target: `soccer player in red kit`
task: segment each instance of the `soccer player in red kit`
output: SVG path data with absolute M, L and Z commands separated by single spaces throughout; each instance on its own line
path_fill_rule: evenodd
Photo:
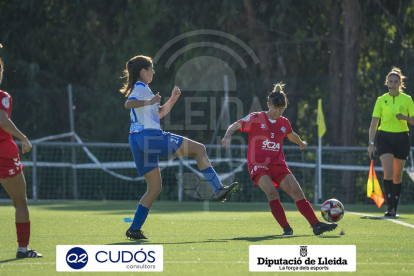
M 312 227 L 315 235 L 319 235 L 325 232 L 330 231 L 336 228 L 338 224 L 320 222 L 317 218 L 311 205 L 306 199 L 302 190 L 286 163 L 282 148 L 283 138 L 286 137 L 292 142 L 300 146 L 301 150 L 306 148 L 307 143 L 301 140 L 299 136 L 292 130 L 291 125 L 288 119 L 282 116 L 282 114 L 287 106 L 288 100 L 283 90 L 284 84 L 278 82 L 268 97 L 268 111 L 254 112 L 232 124 L 228 129 L 225 136 L 221 142 L 224 148 L 230 146 L 230 137 L 237 130 L 249 133 L 249 144 L 247 158 L 250 176 L 255 185 L 260 187 L 264 191 L 268 198 L 271 211 L 273 215 L 284 231 L 283 235 L 293 235 L 293 230 L 287 221 L 284 209 L 281 203 L 277 188 L 280 187 L 296 202 L 297 207 L 302 215 L 306 218 Z
M 34 250 L 28 248 L 30 236 L 30 223 L 26 192 L 26 184 L 21 165 L 19 155 L 19 149 L 11 137 L 14 136 L 22 141 L 22 153 L 29 152 L 32 147 L 31 143 L 23 133 L 21 133 L 10 119 L 12 107 L 12 99 L 10 95 L 4 91 L 0 90 L 0 182 L 11 198 L 15 209 L 15 222 L 17 235 L 18 249 L 16 254 L 16 258 L 35 258 L 43 256 Z M 0 85 L 2 80 L 4 69 L 4 63 L 0 57 Z

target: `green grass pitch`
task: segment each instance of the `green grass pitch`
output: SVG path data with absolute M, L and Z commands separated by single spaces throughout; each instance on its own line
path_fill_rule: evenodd
M 75 275 L 72 273 L 56 272 L 56 245 L 110 245 L 159 244 L 164 245 L 164 272 L 150 274 L 177 275 L 249 275 L 249 245 L 357 245 L 357 270 L 355 275 L 371 275 L 412 274 L 414 270 L 414 228 L 394 223 L 390 221 L 362 215 L 346 214 L 335 231 L 318 236 L 314 236 L 308 223 L 300 214 L 294 204 L 284 204 L 288 220 L 294 230 L 294 236 L 282 237 L 282 230 L 272 216 L 267 203 L 224 203 L 212 202 L 208 203 L 209 211 L 204 212 L 204 202 L 155 202 L 143 229 L 149 241 L 131 241 L 126 239 L 125 232 L 130 224 L 124 222 L 124 218 L 132 218 L 135 212 L 137 202 L 125 201 L 86 201 L 72 202 L 29 202 L 32 225 L 32 233 L 30 246 L 43 254 L 45 258 L 15 260 L 15 254 L 17 245 L 14 222 L 14 209 L 9 201 L 0 203 L 0 275 Z M 374 206 L 353 205 L 345 206 L 347 211 L 382 216 L 386 207 L 379 209 Z M 414 225 L 413 206 L 401 206 L 399 210 L 400 216 L 399 221 Z M 318 217 L 322 220 L 318 206 L 314 206 Z M 277 273 L 277 275 L 293 275 L 290 273 Z M 343 275 L 348 273 L 331 273 L 327 274 Z M 119 272 L 115 275 L 131 274 Z M 342 229 L 346 235 L 339 235 Z M 306 275 L 314 274 L 307 271 Z

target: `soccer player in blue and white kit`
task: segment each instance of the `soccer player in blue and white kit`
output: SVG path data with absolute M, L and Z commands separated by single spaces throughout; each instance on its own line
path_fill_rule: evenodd
M 143 196 L 140 201 L 132 224 L 126 233 L 127 237 L 133 239 L 146 239 L 141 230 L 141 228 L 147 217 L 149 210 L 161 191 L 162 183 L 161 175 L 158 163 L 159 156 L 165 157 L 190 156 L 195 158 L 201 172 L 215 192 L 215 197 L 220 201 L 225 201 L 226 197 L 235 192 L 238 187 L 237 181 L 228 186 L 222 185 L 207 156 L 205 146 L 202 144 L 181 136 L 162 131 L 160 125 L 160 121 L 171 109 L 177 100 L 181 93 L 179 87 L 174 87 L 171 97 L 163 106 L 160 106 L 161 97 L 158 92 L 155 96 L 147 85 L 152 81 L 154 73 L 152 58 L 145 56 L 135 56 L 128 61 L 124 71 L 124 75 L 127 80 L 120 92 L 129 97 L 125 103 L 125 108 L 130 109 L 131 123 L 129 141 L 134 159 L 139 175 L 144 177 L 147 183 L 147 191 Z

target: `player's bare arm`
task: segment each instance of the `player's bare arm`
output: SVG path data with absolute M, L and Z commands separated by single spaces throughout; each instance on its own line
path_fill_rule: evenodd
M 227 147 L 230 145 L 230 138 L 233 134 L 233 133 L 238 130 L 243 126 L 238 122 L 236 122 L 229 126 L 229 128 L 227 130 L 225 135 L 221 142 L 222 146 L 226 148 Z
M 372 158 L 372 156 L 375 156 L 374 141 L 377 130 L 378 125 L 380 118 L 374 117 L 372 117 L 371 126 L 370 124 L 369 133 L 369 137 L 368 154 L 369 158 Z
M 159 112 L 159 118 L 161 119 L 167 115 L 170 111 L 178 99 L 181 94 L 181 90 L 176 86 L 175 86 L 172 92 L 171 98 L 162 106 L 160 107 Z
M 288 139 L 292 142 L 298 145 L 299 145 L 301 150 L 306 148 L 307 146 L 307 142 L 304 141 L 300 139 L 300 138 L 296 133 L 292 131 L 290 134 L 287 134 Z
M 22 152 L 23 154 L 30 151 L 32 148 L 32 146 L 30 142 L 27 138 L 14 124 L 8 117 L 8 115 L 6 111 L 2 110 L 0 110 L 0 127 L 6 132 L 17 138 L 22 141 Z
M 125 102 L 125 108 L 127 109 L 131 109 L 149 105 L 152 105 L 161 101 L 161 97 L 158 92 L 154 97 L 149 100 L 138 100 L 130 99 Z

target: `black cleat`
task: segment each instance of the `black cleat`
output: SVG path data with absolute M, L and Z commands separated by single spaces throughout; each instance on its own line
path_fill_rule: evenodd
M 293 235 L 293 230 L 289 225 L 283 228 L 284 234 L 283 232 L 282 236 Z
M 139 239 L 148 239 L 148 238 L 144 236 L 143 231 L 142 233 L 141 229 L 136 230 L 132 230 L 130 227 L 126 232 L 126 236 L 130 239 L 138 240 Z
M 27 249 L 29 250 L 25 252 L 21 251 L 17 251 L 16 256 L 16 258 L 42 258 L 43 256 L 43 255 L 39 253 L 32 249 Z
M 387 210 L 384 214 L 384 216 L 395 216 L 395 211 L 393 207 L 392 206 L 388 206 L 387 209 Z
M 337 226 L 337 224 L 335 223 L 329 223 L 319 222 L 314 226 L 312 226 L 313 230 L 313 233 L 316 235 L 320 235 L 325 232 L 328 232 L 334 230 Z
M 235 182 L 228 186 L 222 186 L 219 191 L 218 191 L 214 197 L 215 198 L 219 201 L 223 202 L 225 201 L 227 196 L 235 192 L 238 188 L 239 187 L 237 182 Z

